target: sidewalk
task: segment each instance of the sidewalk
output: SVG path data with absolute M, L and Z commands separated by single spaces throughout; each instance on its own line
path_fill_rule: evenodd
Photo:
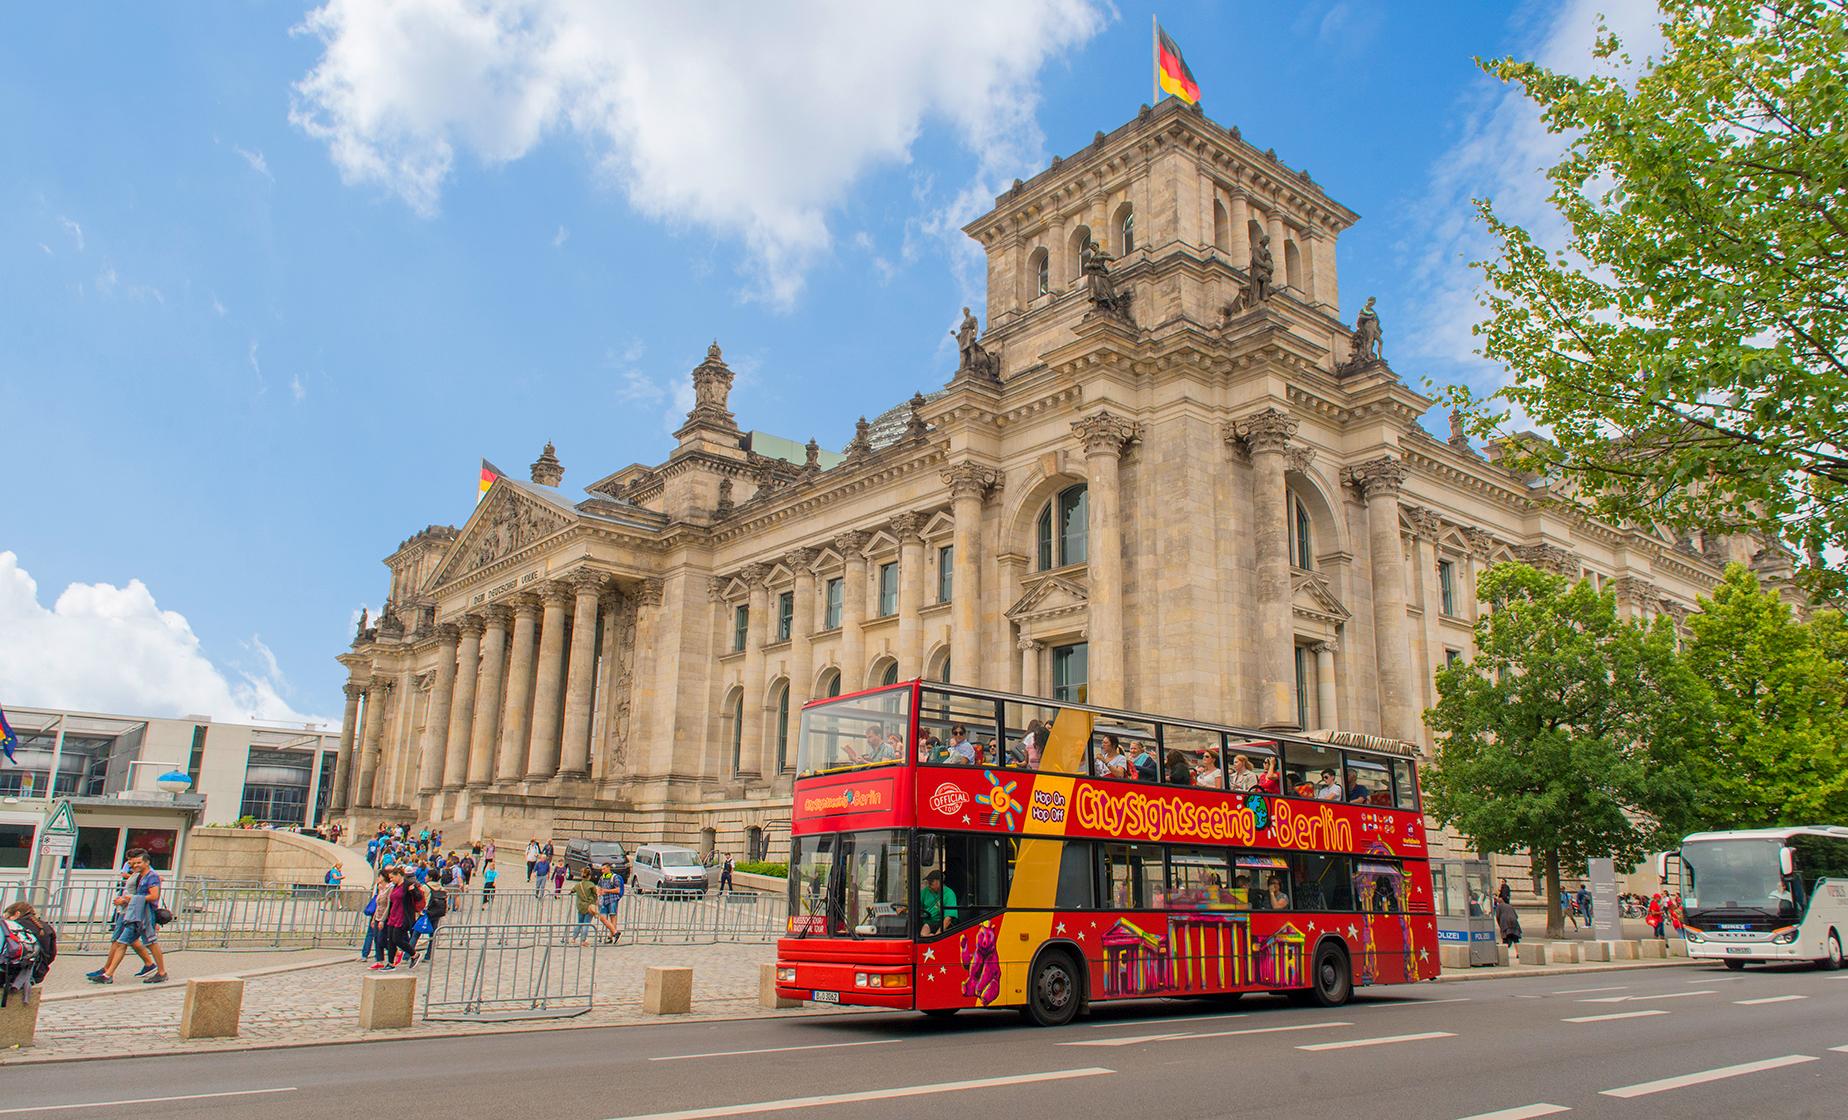
M 183 989 L 185 979 L 234 976 L 249 977 L 301 969 L 356 958 L 357 952 L 340 950 L 271 950 L 249 951 L 195 949 L 167 953 L 169 984 Z M 103 966 L 107 953 L 61 954 L 43 986 L 36 990 L 35 997 L 55 1001 L 102 996 L 118 996 L 149 991 L 158 986 L 145 985 L 134 975 L 142 966 L 141 961 L 130 952 L 117 969 L 113 985 L 98 985 L 85 980 L 85 973 Z

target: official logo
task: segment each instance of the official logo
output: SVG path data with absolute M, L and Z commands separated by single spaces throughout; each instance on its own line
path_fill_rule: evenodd
M 954 784 L 946 781 L 940 785 L 930 798 L 929 804 L 932 809 L 945 816 L 955 816 L 971 799 L 970 795 Z

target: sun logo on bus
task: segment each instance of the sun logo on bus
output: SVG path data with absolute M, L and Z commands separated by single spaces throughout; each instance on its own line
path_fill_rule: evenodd
M 1004 785 L 991 770 L 983 772 L 990 785 L 988 792 L 975 796 L 974 801 L 991 809 L 987 823 L 991 826 L 999 822 L 1004 823 L 1009 832 L 1015 831 L 1016 814 L 1025 808 L 1011 798 L 1018 782 L 1010 781 Z

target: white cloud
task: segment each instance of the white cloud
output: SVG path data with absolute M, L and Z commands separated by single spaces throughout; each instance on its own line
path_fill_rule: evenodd
M 346 182 L 382 185 L 421 214 L 434 214 L 459 151 L 491 166 L 520 158 L 553 133 L 579 137 L 638 212 L 661 221 L 697 225 L 744 241 L 750 251 L 748 295 L 786 306 L 800 291 L 804 270 L 832 245 L 826 216 L 854 180 L 875 165 L 902 163 L 927 119 L 948 122 L 978 159 L 980 183 L 951 205 L 989 204 L 999 184 L 1038 165 L 1042 139 L 1034 119 L 1038 71 L 1095 35 L 1107 18 L 1091 0 L 1033 0 L 1004 4 L 965 0 L 909 5 L 856 4 L 833 0 L 786 4 L 684 5 L 607 5 L 588 0 L 414 0 L 392 5 L 332 0 L 309 14 L 297 31 L 320 39 L 325 53 L 296 87 L 290 119 L 326 146 Z
M 211 308 L 216 315 L 220 317 L 225 317 L 228 313 L 227 309 L 220 299 L 214 295 L 211 300 Z
M 81 225 L 74 220 L 60 215 L 59 221 L 62 226 L 73 239 L 79 252 L 83 252 L 85 248 L 85 238 Z
M 307 391 L 298 373 L 292 374 L 290 380 L 289 386 L 294 403 L 301 403 L 307 397 Z
M 288 688 L 274 656 L 255 634 L 247 644 L 262 664 L 259 673 L 237 672 L 233 680 L 207 657 L 184 615 L 160 609 L 149 589 L 137 579 L 124 586 L 70 583 L 49 608 L 39 602 L 37 584 L 11 551 L 0 551 L 0 652 L 0 694 L 13 703 L 138 715 L 174 716 L 200 712 L 227 721 L 251 719 L 338 724 L 338 720 L 304 714 L 283 697 Z
M 566 226 L 560 224 L 551 240 L 552 247 L 559 248 L 563 246 L 569 238 L 570 234 Z
M 274 177 L 267 165 L 267 161 L 261 150 L 248 150 L 233 144 L 233 150 L 249 165 L 251 169 L 265 178 L 273 182 Z
M 1494 254 L 1494 242 L 1475 214 L 1471 199 L 1491 199 L 1500 217 L 1524 226 L 1544 245 L 1561 248 L 1568 230 L 1548 200 L 1552 187 L 1545 173 L 1564 153 L 1568 138 L 1548 132 L 1534 106 L 1517 87 L 1484 77 L 1482 88 L 1462 110 L 1463 123 L 1458 141 L 1432 166 L 1422 202 L 1411 211 L 1402 248 L 1410 254 L 1412 289 L 1424 297 L 1406 309 L 1406 326 L 1397 332 L 1407 357 L 1435 362 L 1454 370 L 1475 389 L 1490 390 L 1502 384 L 1504 371 L 1478 357 L 1471 328 L 1483 315 L 1476 299 L 1482 277 L 1468 263 Z M 1631 0 L 1573 0 L 1558 7 L 1537 10 L 1549 15 L 1509 52 L 1563 72 L 1588 76 L 1594 67 L 1591 49 L 1601 13 L 1639 64 L 1660 44 L 1659 15 L 1653 4 Z

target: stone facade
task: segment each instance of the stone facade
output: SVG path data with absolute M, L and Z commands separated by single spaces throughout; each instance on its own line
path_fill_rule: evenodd
M 462 529 L 427 528 L 392 553 L 389 604 L 341 658 L 351 672 L 335 799 L 355 821 L 430 820 L 504 841 L 577 834 L 778 847 L 786 835 L 796 719 L 806 699 L 918 675 L 1045 696 L 1083 682 L 1090 702 L 1265 727 L 1339 727 L 1429 743 L 1419 713 L 1435 699 L 1431 673 L 1452 654 L 1469 654 L 1476 572 L 1503 557 L 1612 581 L 1630 613 L 1686 612 L 1744 543 L 1700 547 L 1653 530 L 1600 524 L 1555 501 L 1555 489 L 1418 425 L 1430 405 L 1380 358 L 1373 322 L 1360 338 L 1338 318 L 1336 239 L 1357 219 L 1312 181 L 1172 99 L 1003 195 L 967 229 L 989 258 L 986 333 L 965 318 L 959 368 L 943 390 L 859 424 L 841 459 L 824 468 L 813 440 L 802 461 L 758 453 L 728 407 L 732 376 L 716 343 L 692 375 L 697 400 L 665 463 L 627 466 L 568 496 L 550 444 L 527 481 L 498 479 Z

